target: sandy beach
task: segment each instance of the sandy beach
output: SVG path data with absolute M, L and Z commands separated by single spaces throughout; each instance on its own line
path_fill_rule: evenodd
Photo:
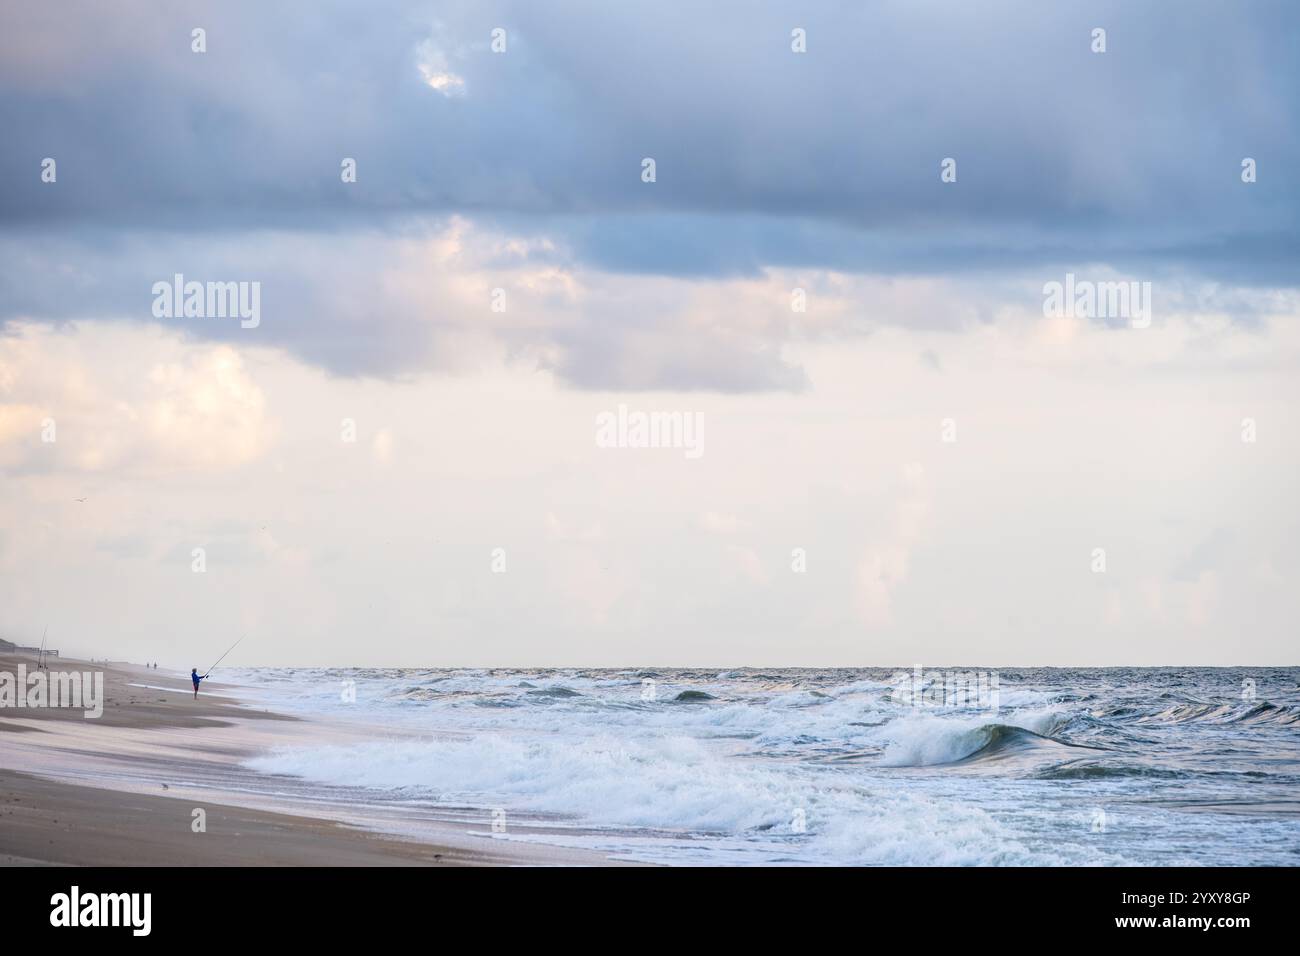
M 0 865 L 168 866 L 183 865 L 225 866 L 229 865 L 318 866 L 460 865 L 486 861 L 451 848 L 390 839 L 323 820 L 206 803 L 208 835 L 221 834 L 221 839 L 210 840 L 191 832 L 191 801 L 55 782 L 7 770 L 0 770 Z
M 417 808 L 397 808 L 385 817 L 306 787 L 271 781 L 240 766 L 241 761 L 282 743 L 345 738 L 349 732 L 242 704 L 227 686 L 207 682 L 196 702 L 185 677 L 126 663 L 93 663 L 60 657 L 51 662 L 53 671 L 90 671 L 104 674 L 104 706 L 101 718 L 87 720 L 80 709 L 50 707 L 0 708 L 0 865 L 174 866 L 281 865 L 349 866 L 590 864 L 608 862 L 597 855 L 495 840 L 482 819 L 467 819 L 461 827 L 430 819 Z M 33 655 L 0 654 L 0 672 L 36 671 Z M 204 813 L 204 832 L 194 832 L 195 811 Z

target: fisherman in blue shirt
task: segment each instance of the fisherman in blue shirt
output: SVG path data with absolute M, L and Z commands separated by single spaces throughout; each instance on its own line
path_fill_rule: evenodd
M 197 675 L 197 668 L 194 668 L 191 675 L 194 689 L 194 699 L 197 699 L 197 695 L 201 680 L 206 678 L 207 675 Z

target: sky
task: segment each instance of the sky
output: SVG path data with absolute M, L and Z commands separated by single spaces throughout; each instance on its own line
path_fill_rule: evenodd
M 1300 390 L 1300 8 L 1285 2 L 782 2 L 316 2 L 309 17 L 293 5 L 58 1 L 0 9 L 0 637 L 84 654 L 201 667 L 246 632 L 237 665 L 671 667 L 1298 664 Z M 195 315 L 159 302 L 176 278 L 257 288 L 257 314 Z M 654 414 L 691 426 L 650 448 L 624 427 L 611 442 L 600 424 Z M 1047 304 L 1051 286 L 1132 292 L 1058 309 Z

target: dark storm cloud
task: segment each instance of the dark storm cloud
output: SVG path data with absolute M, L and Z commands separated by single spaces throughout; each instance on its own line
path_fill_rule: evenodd
M 1173 253 L 1184 244 L 1204 250 L 1215 240 L 1294 233 L 1300 68 L 1293 46 L 1300 10 L 1287 3 L 1092 4 L 1080 9 L 1031 2 L 980 4 L 668 4 L 473 4 L 321 4 L 312 18 L 262 4 L 154 5 L 53 4 L 7 9 L 2 106 L 6 129 L 0 214 L 9 225 L 99 221 L 118 227 L 160 225 L 193 229 L 341 226 L 413 212 L 595 214 L 612 240 L 634 227 L 621 217 L 681 213 L 807 220 L 905 239 L 915 258 L 945 229 L 1037 229 L 1071 247 L 1096 230 L 1120 247 Z M 417 63 L 431 55 L 466 82 L 464 96 L 444 96 L 424 85 Z M 758 260 L 780 255 L 780 242 L 741 223 L 735 232 Z M 61 161 L 58 189 L 39 183 L 36 164 L 47 154 Z M 1261 182 L 1243 190 L 1238 165 L 1247 154 L 1261 162 Z M 337 176 L 343 155 L 359 159 L 360 182 L 345 189 Z M 959 183 L 940 185 L 937 164 L 947 155 L 958 159 Z M 787 242 L 816 254 L 816 231 L 796 227 Z M 656 158 L 660 181 L 650 186 L 638 178 L 642 156 Z M 790 53 L 791 27 L 807 28 L 809 53 Z M 207 28 L 209 52 L 190 53 L 189 29 Z M 508 29 L 508 53 L 488 51 L 489 30 Z M 1108 29 L 1108 52 L 1090 52 L 1089 30 Z M 662 254 L 653 268 L 690 268 Z M 674 226 L 650 225 L 656 241 Z
M 0 276 L 0 317 L 55 317 L 70 310 L 78 277 L 105 297 L 86 304 L 107 307 L 168 263 L 115 260 L 114 248 L 166 247 L 173 236 L 220 239 L 253 231 L 351 236 L 364 231 L 399 233 L 455 214 L 521 235 L 553 238 L 571 264 L 612 272 L 702 277 L 755 275 L 772 266 L 919 274 L 1007 270 L 1076 262 L 1201 275 L 1234 283 L 1294 286 L 1300 241 L 1300 64 L 1295 47 L 1300 8 L 1290 3 L 786 3 L 322 3 L 303 9 L 256 3 L 6 5 L 0 28 L 0 227 L 9 249 L 62 247 L 68 259 Z M 316 361 L 339 350 L 326 345 L 358 334 L 326 307 L 314 335 L 280 326 L 289 344 Z M 367 340 L 355 367 L 378 370 L 411 353 L 408 343 Z M 286 260 L 280 280 L 312 301 L 317 277 Z M 39 182 L 39 163 L 47 155 L 58 160 L 58 185 Z M 1243 185 L 1239 166 L 1246 155 L 1259 161 L 1259 182 Z M 455 75 L 447 96 L 425 83 L 430 72 Z M 358 160 L 358 183 L 339 182 L 341 158 Z M 208 53 L 190 52 L 190 29 L 206 28 Z M 489 51 L 492 28 L 507 29 L 508 53 Z M 940 183 L 939 163 L 955 157 L 959 181 Z M 807 54 L 789 50 L 793 27 L 807 29 Z M 1090 52 L 1092 28 L 1107 29 L 1107 53 Z M 656 160 L 658 182 L 641 182 L 641 159 Z M 596 349 L 573 367 L 595 369 Z M 63 272 L 73 285 L 37 281 Z

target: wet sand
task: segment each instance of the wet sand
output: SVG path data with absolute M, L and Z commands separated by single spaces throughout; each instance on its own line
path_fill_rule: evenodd
M 0 708 L 0 865 L 273 865 L 592 865 L 612 862 L 597 854 L 492 838 L 478 812 L 457 825 L 418 806 L 371 807 L 287 778 L 268 778 L 242 767 L 241 760 L 277 745 L 342 739 L 359 731 L 325 726 L 242 704 L 229 694 L 236 689 L 205 681 L 197 702 L 185 677 L 130 664 L 77 661 L 60 657 L 49 662 L 54 671 L 87 670 L 104 673 L 104 710 L 99 719 L 86 719 L 80 709 Z M 35 657 L 0 653 L 0 672 L 35 671 Z M 204 810 L 206 832 L 193 832 L 194 810 Z
M 305 866 L 462 865 L 488 861 L 454 849 L 391 839 L 323 820 L 204 803 L 206 833 L 192 832 L 194 802 L 55 782 L 0 769 L 0 866 L 45 865 L 103 866 L 228 866 L 232 865 Z
M 237 701 L 221 695 L 225 689 L 219 682 L 205 681 L 196 701 L 189 681 L 162 671 L 122 662 L 89 662 L 66 658 L 48 658 L 51 671 L 89 671 L 104 674 L 104 710 L 101 717 L 87 721 L 81 710 L 66 708 L 0 708 L 0 732 L 30 730 L 35 728 L 16 722 L 19 718 L 38 721 L 78 721 L 105 727 L 171 727 L 190 728 L 227 726 L 236 717 L 276 720 L 295 720 L 291 717 L 239 705 Z M 24 665 L 29 674 L 36 672 L 36 656 L 0 653 L 0 670 L 16 674 L 20 665 Z M 154 690 L 136 685 L 155 685 L 166 690 Z

